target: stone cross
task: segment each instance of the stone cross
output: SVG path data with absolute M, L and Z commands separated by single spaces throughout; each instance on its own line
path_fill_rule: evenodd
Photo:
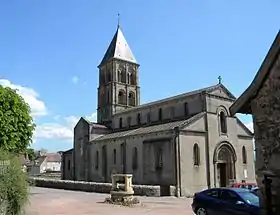
M 222 80 L 222 78 L 223 77 L 219 76 L 218 77 L 219 84 L 221 84 Z

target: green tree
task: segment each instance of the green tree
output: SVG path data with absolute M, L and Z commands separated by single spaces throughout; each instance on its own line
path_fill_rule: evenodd
M 32 142 L 32 138 L 35 127 L 31 114 L 30 115 L 31 111 L 29 106 L 24 100 L 17 92 L 17 91 L 7 87 L 0 86 L 0 150 L 1 150 L 18 154 L 22 153 L 26 153 L 28 148 Z
M 36 158 L 36 154 L 34 149 L 32 148 L 27 148 L 27 152 L 26 153 L 28 157 L 28 159 L 32 161 Z

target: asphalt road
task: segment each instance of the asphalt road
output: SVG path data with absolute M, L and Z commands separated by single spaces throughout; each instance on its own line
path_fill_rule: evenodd
M 90 215 L 107 215 L 111 214 L 118 215 L 143 215 L 141 214 L 150 215 L 169 215 L 173 214 L 180 215 L 194 215 L 190 206 L 193 199 L 170 197 L 138 197 L 141 203 L 142 204 L 132 207 L 127 207 L 103 203 L 105 198 L 109 196 L 108 194 L 88 193 L 82 192 L 61 190 L 35 187 L 31 187 L 30 194 L 30 202 L 26 209 L 26 215 Z

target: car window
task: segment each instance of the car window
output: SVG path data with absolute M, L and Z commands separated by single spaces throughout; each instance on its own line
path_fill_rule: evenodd
M 249 204 L 254 205 L 258 205 L 259 203 L 259 197 L 251 192 L 240 192 L 239 194 L 244 201 Z
M 217 190 L 209 190 L 205 192 L 206 195 L 210 197 L 217 198 L 219 198 L 219 191 Z
M 239 196 L 235 193 L 231 191 L 223 190 L 221 194 L 221 199 L 225 201 L 234 203 L 235 204 L 236 202 L 241 200 Z

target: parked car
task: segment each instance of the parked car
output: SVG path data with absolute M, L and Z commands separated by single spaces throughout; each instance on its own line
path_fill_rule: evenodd
M 255 183 L 249 183 L 243 182 L 245 183 L 235 183 L 231 184 L 231 187 L 238 188 L 243 188 L 251 190 L 253 188 L 257 187 L 257 184 Z
M 250 190 L 241 188 L 211 188 L 195 194 L 193 198 L 192 208 L 195 214 L 200 215 L 260 215 L 259 201 L 259 197 L 251 192 Z

